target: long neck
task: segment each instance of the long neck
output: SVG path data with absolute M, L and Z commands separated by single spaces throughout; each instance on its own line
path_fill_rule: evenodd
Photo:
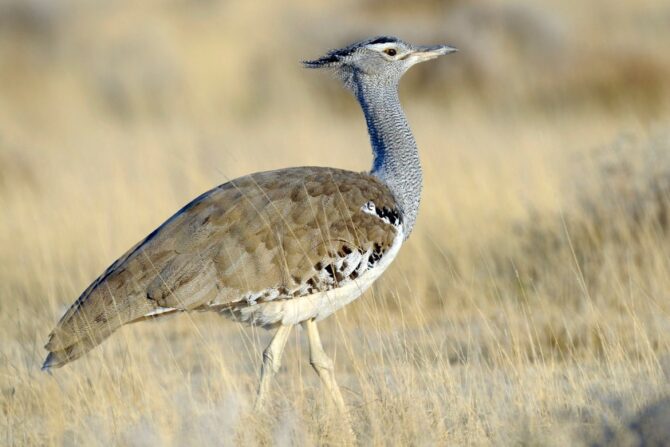
M 371 87 L 358 78 L 354 90 L 364 112 L 372 145 L 373 155 L 373 163 L 371 174 L 385 183 L 394 195 L 402 211 L 405 239 L 409 236 L 414 226 L 418 211 L 422 187 L 422 172 L 416 143 L 400 103 L 396 84 L 392 82 L 388 85 Z

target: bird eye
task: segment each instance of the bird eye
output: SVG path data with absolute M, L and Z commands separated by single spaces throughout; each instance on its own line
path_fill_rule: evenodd
M 383 51 L 390 56 L 394 56 L 398 53 L 397 52 L 394 48 L 389 48 Z

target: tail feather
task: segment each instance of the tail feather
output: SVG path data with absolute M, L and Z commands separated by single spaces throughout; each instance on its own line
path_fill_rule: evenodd
M 50 335 L 45 347 L 48 353 L 42 369 L 62 366 L 80 357 L 98 345 L 123 325 L 149 318 L 191 309 L 211 300 L 217 291 L 213 280 L 216 270 L 211 262 L 207 265 L 203 263 L 205 248 L 180 254 L 174 246 L 183 239 L 191 240 L 195 219 L 202 219 L 197 214 L 191 219 L 183 209 L 125 253 L 88 287 L 62 317 Z M 208 196 L 204 195 L 188 206 L 196 206 Z
M 52 343 L 52 340 L 58 340 L 58 337 L 54 337 L 54 332 L 52 332 L 51 338 L 45 347 L 49 352 L 41 370 L 46 370 L 50 368 L 59 368 L 67 363 L 77 359 L 100 344 L 116 330 L 121 324 L 109 327 L 104 331 L 98 331 L 95 333 L 84 334 L 78 339 L 68 346 L 64 347 L 57 343 Z M 59 346 L 59 348 L 52 347 Z
M 50 351 L 42 367 L 42 370 L 47 370 L 53 367 L 60 367 L 79 358 L 101 343 L 123 324 L 128 324 L 147 320 L 151 320 L 184 311 L 180 309 L 176 309 L 158 308 L 148 313 L 116 325 L 107 327 L 105 331 L 98 331 L 96 334 L 90 331 L 72 344 L 64 348 L 59 349 L 54 346 L 62 346 L 57 343 L 53 332 L 49 342 L 45 347 Z
M 57 368 L 77 359 L 101 343 L 105 339 L 99 339 L 95 340 L 87 337 L 76 343 L 71 345 L 64 349 L 52 351 L 50 351 L 46 358 L 42 367 L 42 370 L 47 370 L 51 368 Z
M 119 290 L 118 296 L 112 294 L 110 285 L 106 280 L 101 283 L 92 285 L 68 310 L 51 333 L 45 347 L 49 353 L 43 365 L 43 369 L 62 366 L 80 357 L 101 343 L 122 325 L 135 321 L 152 312 L 155 308 L 155 302 L 140 295 L 134 290 Z

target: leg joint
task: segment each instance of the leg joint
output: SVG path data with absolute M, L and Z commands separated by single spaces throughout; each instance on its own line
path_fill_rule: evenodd
M 310 357 L 310 363 L 312 367 L 318 370 L 322 369 L 333 372 L 334 368 L 334 365 L 332 360 L 324 353 L 320 353 L 320 355 L 313 353 Z

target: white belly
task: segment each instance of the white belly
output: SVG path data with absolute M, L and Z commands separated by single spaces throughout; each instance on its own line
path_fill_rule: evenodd
M 368 270 L 356 279 L 345 282 L 340 287 L 327 291 L 290 299 L 280 299 L 250 305 L 238 310 L 237 319 L 257 326 L 294 325 L 311 319 L 322 320 L 363 294 L 381 275 L 388 267 L 396 256 L 402 244 L 404 239 L 402 226 L 399 226 L 396 237 L 393 243 L 385 255 L 381 258 L 376 266 Z

